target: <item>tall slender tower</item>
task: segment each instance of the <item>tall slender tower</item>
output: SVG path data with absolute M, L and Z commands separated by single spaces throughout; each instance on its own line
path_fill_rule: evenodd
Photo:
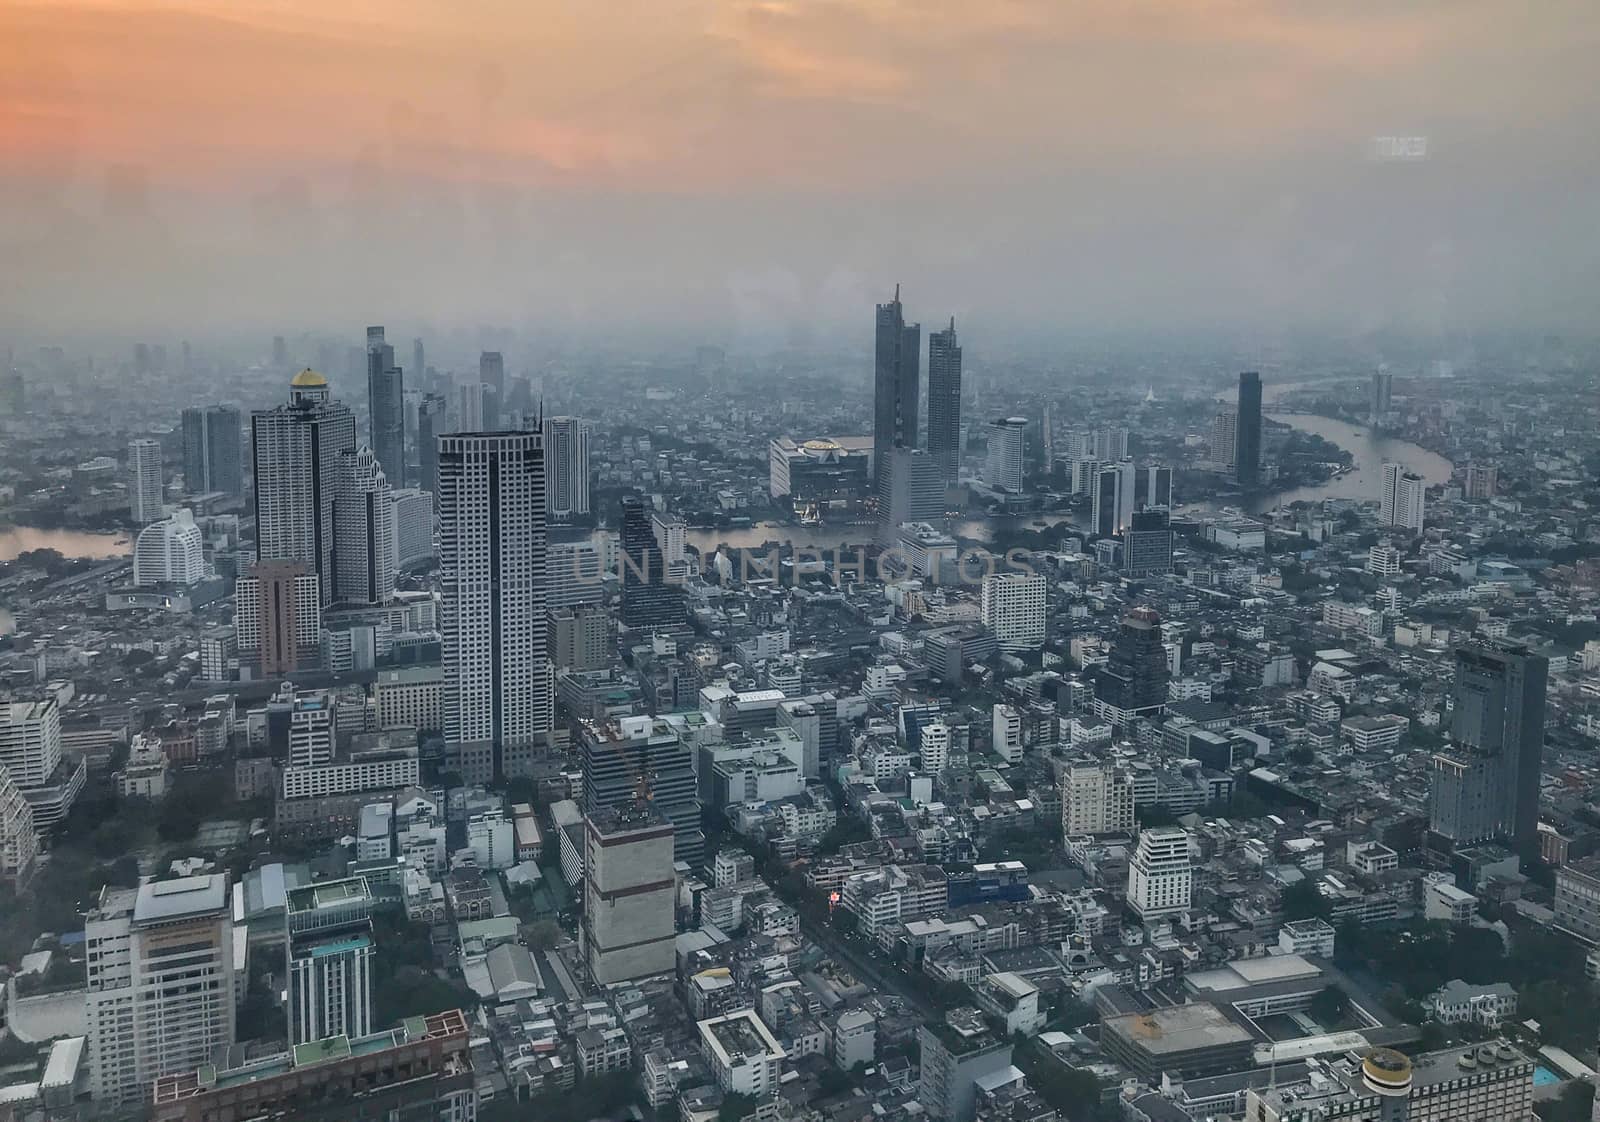
M 443 679 L 442 704 L 447 751 L 455 756 L 464 779 L 474 783 L 527 774 L 538 741 L 551 730 L 552 682 L 546 648 L 546 564 L 545 463 L 540 432 L 452 433 L 439 438 L 438 512 Z
M 164 518 L 162 450 L 159 441 L 149 439 L 136 439 L 129 443 L 128 476 L 127 484 L 132 520 L 141 526 Z
M 480 356 L 479 381 L 493 388 L 497 401 L 504 401 L 505 389 L 504 360 L 501 351 L 483 351 Z
M 393 347 L 385 342 L 383 326 L 367 327 L 367 364 L 369 407 L 370 445 L 385 476 L 394 487 L 405 487 L 405 459 L 404 388 L 403 371 L 395 364 Z
M 876 318 L 874 396 L 874 472 L 880 470 L 890 450 L 896 447 L 915 448 L 917 443 L 920 366 L 920 324 L 905 324 L 897 284 L 893 302 L 877 305 Z
M 364 447 L 340 456 L 335 515 L 336 570 L 336 600 L 346 604 L 378 604 L 388 601 L 393 593 L 395 574 L 395 530 L 389 484 L 371 448 Z
M 243 492 L 242 438 L 241 417 L 238 409 L 227 406 L 213 406 L 202 408 L 186 408 L 182 414 L 183 460 L 186 491 L 192 494 L 216 492 L 237 496 Z
M 589 445 L 592 430 L 589 422 L 576 416 L 545 417 L 542 423 L 547 460 L 547 507 L 552 518 L 563 518 L 590 513 Z
M 419 486 L 430 493 L 436 493 L 438 488 L 438 451 L 437 438 L 447 431 L 446 399 L 442 394 L 429 393 L 424 395 L 419 405 L 417 426 L 418 442 Z
M 928 448 L 938 462 L 945 482 L 950 485 L 957 481 L 961 456 L 960 437 L 962 354 L 952 316 L 948 329 L 929 334 L 928 391 Z
M 1259 482 L 1260 470 L 1262 419 L 1262 387 L 1259 372 L 1242 372 L 1239 377 L 1237 413 L 1236 456 L 1235 463 L 1237 481 L 1242 485 L 1249 486 Z
M 334 512 L 341 455 L 355 450 L 355 418 L 349 407 L 331 398 L 327 379 L 308 368 L 292 378 L 290 404 L 252 412 L 252 432 L 257 561 L 292 561 L 304 563 L 320 583 L 320 600 L 325 605 L 331 602 L 335 591 Z
M 664 557 L 655 536 L 651 512 L 640 497 L 631 494 L 622 499 L 620 534 L 620 566 L 622 602 L 622 622 L 627 628 L 647 631 L 684 624 L 685 614 L 681 588 L 669 582 Z

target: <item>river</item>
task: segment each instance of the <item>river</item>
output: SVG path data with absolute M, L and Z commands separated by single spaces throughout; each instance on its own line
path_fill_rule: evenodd
M 125 534 L 115 533 L 104 534 L 62 529 L 44 529 L 26 526 L 0 528 L 0 562 L 15 560 L 22 553 L 38 549 L 51 549 L 70 559 L 107 560 L 128 555 L 133 545 L 131 538 Z
M 1258 513 L 1298 501 L 1312 501 L 1329 498 L 1378 500 L 1382 466 L 1385 460 L 1400 462 L 1424 478 L 1430 486 L 1447 482 L 1454 468 L 1449 460 L 1414 443 L 1373 433 L 1370 428 L 1324 417 L 1302 414 L 1268 415 L 1271 419 L 1324 439 L 1351 453 L 1355 466 L 1353 471 L 1321 483 L 1274 494 L 1255 497 L 1246 505 L 1251 512 Z

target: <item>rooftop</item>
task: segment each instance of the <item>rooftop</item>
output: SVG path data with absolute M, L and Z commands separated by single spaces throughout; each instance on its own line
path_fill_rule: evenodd
M 169 922 L 227 912 L 230 905 L 226 874 L 208 874 L 146 883 L 139 887 L 133 909 L 133 921 L 140 924 Z
M 1216 1006 L 1207 1001 L 1158 1009 L 1145 1013 L 1133 1013 L 1106 1019 L 1102 1028 L 1155 1055 L 1175 1054 L 1205 1048 L 1248 1043 L 1254 1039 L 1248 1031 L 1230 1019 Z

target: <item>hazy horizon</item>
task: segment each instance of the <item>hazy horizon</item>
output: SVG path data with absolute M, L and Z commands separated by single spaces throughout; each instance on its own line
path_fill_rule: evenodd
M 1507 330 L 1591 332 L 1600 263 L 1594 57 L 1600 34 L 1590 3 L 1550 0 L 1528 9 L 1476 0 L 1286 4 L 1279 0 L 852 2 L 425 3 L 358 0 L 331 17 L 306 0 L 0 2 L 0 28 L 15 56 L 0 78 L 0 255 L 7 263 L 0 340 L 28 342 L 63 333 L 340 332 L 368 322 L 427 324 L 440 332 L 494 324 L 559 333 L 671 328 L 725 342 L 866 336 L 870 305 L 903 283 L 911 317 L 976 321 L 991 338 L 1079 331 L 1441 337 Z

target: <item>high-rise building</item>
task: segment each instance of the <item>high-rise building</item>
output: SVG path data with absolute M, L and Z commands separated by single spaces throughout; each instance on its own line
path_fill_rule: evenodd
M 202 535 L 189 509 L 179 509 L 170 516 L 144 528 L 137 537 L 134 551 L 133 584 L 138 587 L 172 584 L 191 586 L 206 578 L 206 568 Z
M 1422 477 L 1406 469 L 1405 465 L 1385 460 L 1382 467 L 1379 522 L 1383 525 L 1401 527 L 1420 534 L 1424 523 L 1426 482 Z
M 26 883 L 30 877 L 39 851 L 38 838 L 30 805 L 5 766 L 0 765 L 0 879 L 15 887 Z
M 239 410 L 228 406 L 213 406 L 201 408 L 185 408 L 182 414 L 184 489 L 191 494 L 217 492 L 239 496 L 243 491 L 242 423 Z
M 299 1045 L 335 1036 L 363 1037 L 372 1033 L 372 963 L 374 947 L 371 917 L 373 898 L 366 878 L 357 876 L 340 880 L 322 881 L 289 890 L 286 902 L 286 972 L 289 994 L 289 1025 L 292 1044 Z
M 129 445 L 127 486 L 131 518 L 136 524 L 144 525 L 164 518 L 162 452 L 160 442 L 152 439 L 134 439 Z
M 1254 486 L 1260 479 L 1262 424 L 1262 386 L 1259 373 L 1254 372 L 1242 372 L 1239 377 L 1235 466 L 1236 479 L 1243 486 Z
M 878 523 L 880 538 L 889 541 L 898 540 L 901 525 L 910 522 L 929 522 L 943 518 L 945 507 L 945 484 L 937 460 L 927 451 L 903 447 L 891 449 L 885 458 L 877 464 Z
M 1469 463 L 1466 470 L 1464 493 L 1466 498 L 1474 500 L 1494 498 L 1497 490 L 1497 468 L 1493 465 L 1487 464 Z
M 447 432 L 446 400 L 441 394 L 429 393 L 423 396 L 418 408 L 417 433 L 419 474 L 418 479 L 420 488 L 436 495 L 438 483 L 438 451 L 437 438 Z
M 889 452 L 896 447 L 917 448 L 920 371 L 920 324 L 905 324 L 897 284 L 894 299 L 889 303 L 876 305 L 874 396 L 874 471 L 881 474 Z
M 585 808 L 592 812 L 603 808 L 627 810 L 646 792 L 651 805 L 673 824 L 675 859 L 697 863 L 704 851 L 704 837 L 701 827 L 693 748 L 684 742 L 669 724 L 644 715 L 610 722 L 585 724 L 581 731 Z
M 291 379 L 290 403 L 252 413 L 252 432 L 257 561 L 302 562 L 318 580 L 323 604 L 330 603 L 335 593 L 335 539 L 334 512 L 341 456 L 356 449 L 354 413 L 342 403 L 332 400 L 326 378 L 308 368 Z
M 413 376 L 417 381 L 419 385 L 426 376 L 425 353 L 424 343 L 421 337 L 414 337 L 413 342 Z
M 575 607 L 552 608 L 549 618 L 551 662 L 555 670 L 569 669 L 581 671 L 603 669 L 613 662 L 614 646 L 611 638 L 610 615 L 604 608 L 594 605 L 582 605 Z
M 1265 1087 L 1250 1087 L 1246 1092 L 1244 1117 L 1253 1122 L 1506 1122 L 1533 1122 L 1537 1063 L 1532 1057 L 1502 1039 L 1454 1046 L 1412 1058 L 1390 1048 L 1374 1048 L 1362 1056 L 1320 1062 L 1316 1078 L 1288 1083 L 1280 1079 Z
M 1168 656 L 1163 643 L 1160 616 L 1150 608 L 1134 608 L 1125 615 L 1105 664 L 1095 670 L 1095 713 L 1119 726 L 1139 716 L 1161 713 L 1166 703 L 1169 674 Z
M 31 807 L 34 827 L 41 835 L 52 829 L 67 816 L 85 781 L 86 769 L 83 759 L 63 758 L 60 709 L 53 695 L 34 701 L 0 701 L 0 767 L 6 771 Z
M 552 729 L 552 687 L 546 643 L 546 539 L 544 461 L 541 434 L 532 432 L 451 434 L 439 439 L 438 546 L 442 592 L 441 623 L 444 682 L 442 694 L 446 745 L 469 783 L 527 774 L 536 744 Z
M 545 417 L 542 422 L 547 463 L 547 502 L 551 518 L 565 519 L 590 513 L 590 445 L 592 426 L 587 420 L 571 416 Z
M 497 403 L 505 399 L 506 386 L 503 354 L 498 351 L 483 351 L 480 356 L 478 381 L 492 388 Z
M 991 719 L 991 746 L 993 753 L 1008 763 L 1014 764 L 1020 761 L 1024 747 L 1021 711 L 1008 704 L 996 703 L 992 706 Z
M 1096 479 L 1093 500 L 1093 518 L 1096 537 L 1107 538 L 1118 536 L 1129 527 L 1134 512 L 1137 481 L 1137 470 L 1131 460 L 1101 465 Z
M 980 1080 L 999 1075 L 1011 1067 L 1012 1047 L 1008 1039 L 996 1036 L 979 1010 L 970 1006 L 948 1010 L 943 1020 L 925 1022 L 919 1029 L 920 1061 L 921 1065 L 917 1099 L 930 1117 L 940 1122 L 973 1122 Z
M 1147 468 L 1145 505 L 1149 507 L 1157 507 L 1170 510 L 1173 502 L 1172 487 L 1172 467 L 1164 465 L 1151 465 Z
M 675 965 L 675 889 L 673 825 L 647 802 L 642 801 L 623 807 L 591 808 L 584 820 L 585 868 L 584 890 L 585 904 L 580 932 L 587 971 L 596 984 L 607 986 L 643 977 L 671 974 Z
M 1061 778 L 1063 836 L 1129 832 L 1135 828 L 1134 786 L 1131 775 L 1109 763 L 1086 762 L 1070 765 Z
M 364 446 L 339 457 L 335 517 L 336 601 L 348 605 L 372 605 L 387 602 L 393 595 L 395 576 L 395 527 L 390 488 L 384 470 L 373 450 Z
M 480 432 L 486 430 L 486 403 L 489 391 L 484 382 L 467 382 L 457 387 L 457 411 L 455 432 Z
M 1026 419 L 1021 417 L 1011 417 L 992 421 L 988 427 L 988 449 L 983 480 L 990 488 L 1009 493 L 1020 493 L 1023 489 L 1025 462 L 1024 458 Z
M 409 488 L 389 491 L 394 531 L 394 565 L 397 572 L 433 559 L 435 555 L 434 537 L 435 533 L 434 500 L 432 492 L 419 488 Z
M 235 592 L 235 632 L 239 658 L 263 678 L 282 677 L 319 663 L 322 626 L 320 582 L 305 563 L 266 560 L 258 563 L 237 580 Z
M 1526 861 L 1538 855 L 1538 800 L 1544 733 L 1548 659 L 1523 646 L 1503 642 L 1459 647 L 1456 651 L 1450 743 L 1433 758 L 1430 797 L 1430 827 L 1436 835 L 1460 847 L 1496 838 L 1509 841 Z
M 1374 372 L 1372 376 L 1370 410 L 1371 418 L 1374 422 L 1385 416 L 1391 407 L 1393 375 L 1387 371 L 1381 369 Z
M 369 425 L 370 445 L 386 479 L 395 487 L 404 487 L 406 478 L 404 381 L 402 369 L 395 363 L 393 346 L 385 343 L 383 326 L 369 326 L 367 330 L 366 360 L 369 407 Z
M 333 762 L 337 737 L 337 711 L 333 700 L 326 692 L 313 691 L 295 695 L 290 699 L 288 715 L 289 719 L 287 760 L 290 768 L 320 767 Z
M 228 879 L 224 873 L 148 882 L 133 890 L 106 886 L 85 925 L 87 964 L 86 1022 L 90 1089 L 97 1106 L 125 1109 L 146 1105 L 156 1078 L 195 1071 L 212 1060 L 215 1050 L 233 1045 L 235 1030 L 235 960 Z
M 1213 419 L 1209 443 L 1210 451 L 1210 461 L 1214 469 L 1232 471 L 1236 462 L 1237 446 L 1238 413 L 1231 409 L 1219 410 Z
M 272 362 L 274 367 L 281 369 L 287 367 L 289 361 L 285 338 L 281 335 L 274 335 L 272 342 Z
M 629 630 L 649 631 L 682 627 L 685 621 L 682 587 L 670 581 L 662 551 L 656 540 L 650 508 L 640 496 L 630 495 L 622 498 L 620 523 L 622 622 Z
M 981 614 L 983 623 L 993 635 L 1001 651 L 1014 652 L 1038 650 L 1044 643 L 1046 628 L 1047 585 L 1043 574 L 1013 571 L 992 573 L 984 576 L 981 588 Z
M 1167 512 L 1162 507 L 1135 512 L 1129 529 L 1124 533 L 1123 563 L 1125 574 L 1133 579 L 1173 572 L 1174 538 Z
M 1193 875 L 1188 832 L 1180 826 L 1148 828 L 1140 833 L 1136 849 L 1129 862 L 1127 904 L 1142 920 L 1187 911 L 1191 905 Z
M 959 344 L 952 316 L 948 329 L 929 334 L 928 381 L 928 449 L 938 463 L 945 482 L 950 485 L 957 482 L 962 451 L 960 439 L 961 433 L 962 348 Z

